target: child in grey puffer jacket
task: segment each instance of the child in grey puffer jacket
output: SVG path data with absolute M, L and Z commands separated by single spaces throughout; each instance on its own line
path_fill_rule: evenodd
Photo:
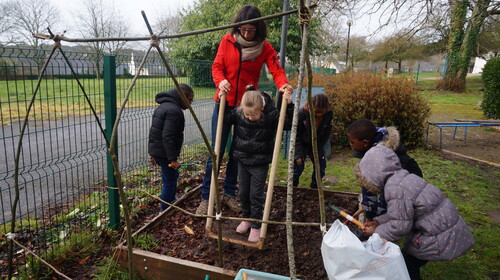
M 378 195 L 383 191 L 387 205 L 387 213 L 376 217 L 370 222 L 365 223 L 364 234 L 368 237 L 377 232 L 381 238 L 394 242 L 406 236 L 404 252 L 407 268 L 412 279 L 420 279 L 419 270 L 427 261 L 452 260 L 465 253 L 475 242 L 470 230 L 451 201 L 445 197 L 444 193 L 436 187 L 428 183 L 424 179 L 401 168 L 400 162 L 394 151 L 386 147 L 378 145 L 369 150 L 360 162 L 359 166 L 361 174 L 361 186 Z

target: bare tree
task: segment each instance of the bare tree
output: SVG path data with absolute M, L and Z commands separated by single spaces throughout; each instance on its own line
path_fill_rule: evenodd
M 310 57 L 314 67 L 331 67 L 334 65 L 338 65 L 337 55 L 342 38 L 341 33 L 343 31 L 340 27 L 340 25 L 338 17 L 324 16 L 321 21 L 321 29 L 319 30 L 319 34 L 318 39 L 322 41 L 321 45 L 326 47 L 317 50 L 317 55 Z
M 397 30 L 405 28 L 410 36 L 430 28 L 430 23 L 436 23 L 436 13 L 446 12 L 445 19 L 442 23 L 446 23 L 448 27 L 439 29 L 448 32 L 448 43 L 446 48 L 447 58 L 446 72 L 442 89 L 452 89 L 446 85 L 462 85 L 453 89 L 460 90 L 465 87 L 465 79 L 471 58 L 478 47 L 478 38 L 481 33 L 484 22 L 490 17 L 500 15 L 500 2 L 496 0 L 428 0 L 424 1 L 416 0 L 397 1 L 389 0 L 354 0 L 352 5 L 357 8 L 348 10 L 351 12 L 356 11 L 356 16 L 378 16 L 380 26 L 376 32 L 390 25 Z M 335 0 L 324 0 L 329 3 L 335 3 Z
M 6 2 L 2 2 L 1 4 L 0 2 L 0 10 L 4 11 L 1 13 L 0 14 L 0 36 L 4 37 L 4 33 L 10 29 L 10 26 L 11 24 L 9 20 L 8 14 L 10 13 L 9 8 Z
M 126 20 L 117 9 L 113 1 L 108 5 L 102 0 L 85 0 L 81 2 L 83 7 L 82 11 L 75 16 L 76 24 L 81 35 L 88 38 L 121 37 L 126 37 L 129 32 L 129 26 Z M 97 75 L 99 78 L 101 67 L 100 62 L 105 54 L 119 54 L 126 46 L 126 41 L 108 41 L 106 42 L 92 42 L 87 45 L 88 49 L 96 55 L 95 60 L 96 61 Z
M 181 32 L 182 15 L 179 14 L 175 15 L 166 15 L 156 21 L 154 30 L 159 30 L 161 35 L 171 35 L 176 34 Z M 164 52 L 170 52 L 174 43 L 171 39 L 169 40 L 163 40 L 161 41 Z
M 35 38 L 32 34 L 41 33 L 46 33 L 48 28 L 55 30 L 57 27 L 57 20 L 59 17 L 59 12 L 55 6 L 51 5 L 48 0 L 9 0 L 2 4 L 2 17 L 5 17 L 2 25 L 0 28 L 7 28 L 9 32 L 8 36 L 9 36 L 12 42 L 19 44 L 24 44 L 29 45 L 35 48 L 39 47 L 39 39 Z
M 358 62 L 368 60 L 370 55 L 371 45 L 367 40 L 367 36 L 361 36 L 355 35 L 350 37 L 349 42 L 350 42 L 349 47 L 348 56 L 349 54 L 348 60 L 350 65 L 346 65 L 346 69 L 350 69 L 351 70 L 355 68 Z M 344 38 L 340 45 L 342 46 L 339 49 L 340 56 L 345 56 L 347 52 L 347 38 Z
M 421 37 L 408 35 L 406 31 L 403 30 L 396 34 L 385 38 L 376 44 L 371 53 L 371 57 L 373 61 L 381 61 L 385 62 L 385 68 L 389 67 L 387 62 L 391 61 L 397 63 L 399 71 L 402 71 L 402 62 L 407 60 L 418 59 L 424 56 L 424 45 Z

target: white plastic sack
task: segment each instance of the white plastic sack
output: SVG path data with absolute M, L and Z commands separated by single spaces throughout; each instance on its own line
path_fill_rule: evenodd
M 400 280 L 410 279 L 406 267 L 405 262 L 398 245 L 381 239 L 378 234 L 373 234 L 364 244 L 351 232 L 347 226 L 336 220 L 323 239 L 321 248 L 324 265 L 330 280 L 350 279 L 363 280 L 389 279 Z

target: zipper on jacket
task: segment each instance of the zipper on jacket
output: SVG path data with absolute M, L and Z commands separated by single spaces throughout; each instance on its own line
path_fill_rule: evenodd
M 234 46 L 238 49 L 239 53 L 239 63 L 238 70 L 236 87 L 235 102 L 234 107 L 238 106 L 237 101 L 238 103 L 239 83 L 240 75 L 242 63 L 242 49 L 241 45 L 237 42 L 233 42 Z

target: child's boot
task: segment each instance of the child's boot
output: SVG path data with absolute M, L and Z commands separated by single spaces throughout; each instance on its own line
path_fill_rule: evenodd
M 250 242 L 256 243 L 260 241 L 260 229 L 255 228 L 251 228 L 250 233 L 248 239 L 249 243 Z
M 246 221 L 242 221 L 236 229 L 236 232 L 241 234 L 245 234 L 249 230 L 250 226 L 250 222 Z

